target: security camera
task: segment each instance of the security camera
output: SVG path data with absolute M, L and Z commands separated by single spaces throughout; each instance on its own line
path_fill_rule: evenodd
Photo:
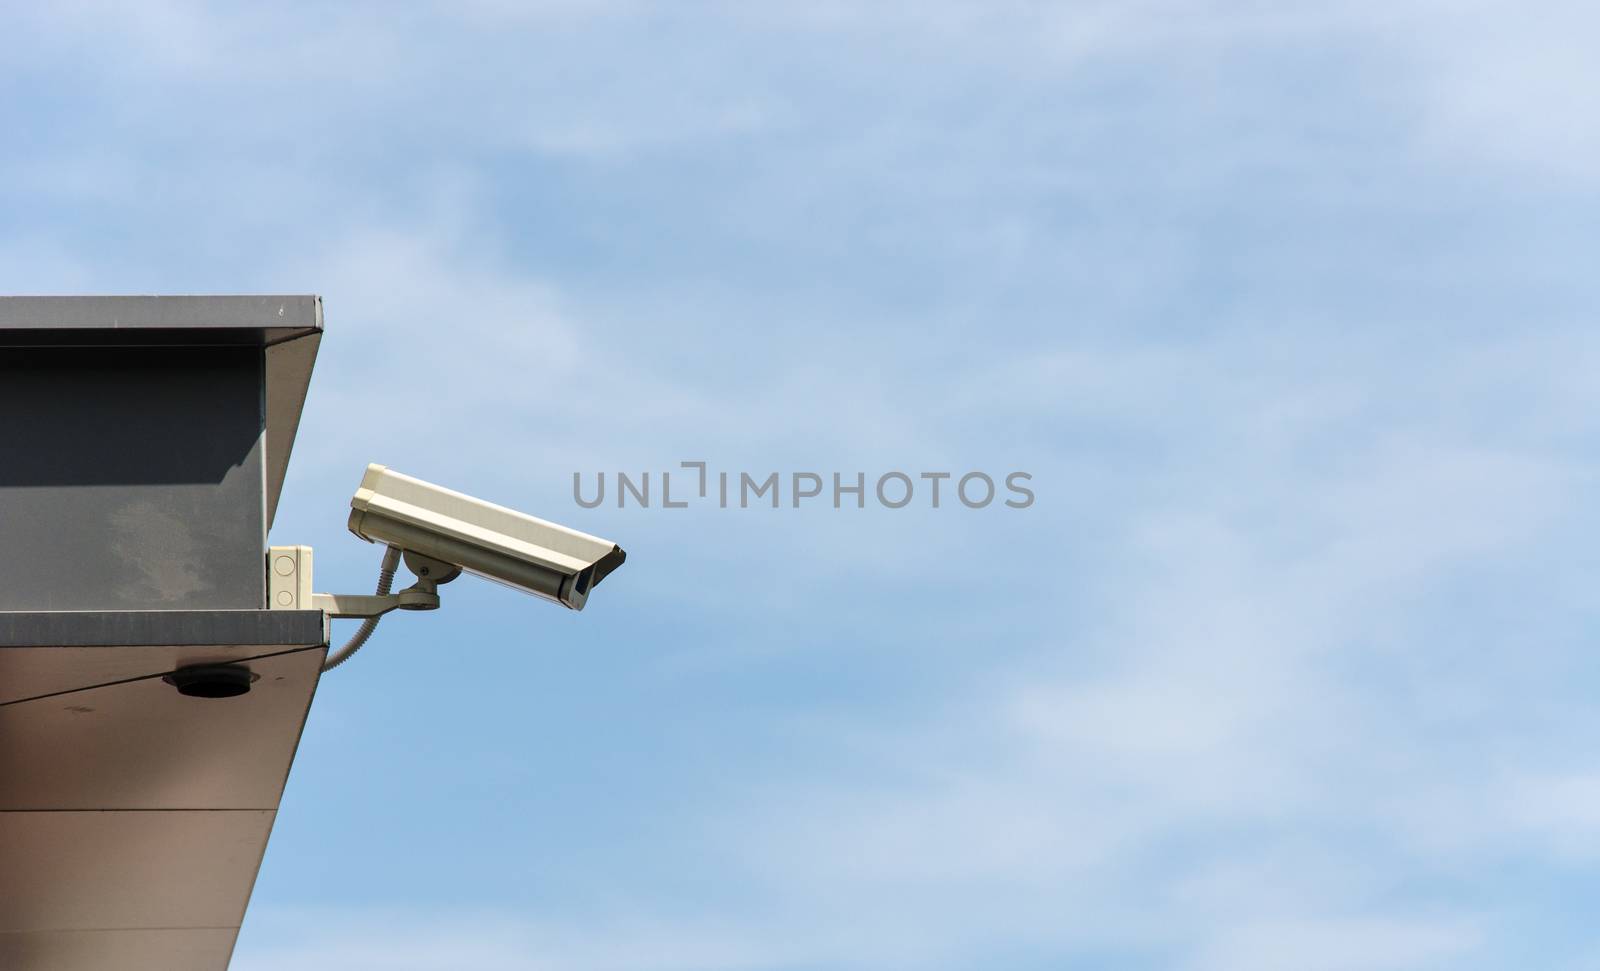
M 267 551 L 267 589 L 269 605 L 276 609 L 312 609 L 322 611 L 325 621 L 340 618 L 363 619 L 363 625 L 342 648 L 329 654 L 323 667 L 324 672 L 345 662 L 363 646 L 382 616 L 394 610 L 430 610 L 439 607 L 438 587 L 466 571 L 580 611 L 593 588 L 625 561 L 625 552 L 614 543 L 371 464 L 351 502 L 349 529 L 363 539 L 386 546 L 374 595 L 312 593 L 312 549 L 307 546 L 274 546 Z M 417 579 L 413 585 L 392 594 L 391 584 L 402 559 Z
M 591 590 L 625 561 L 625 552 L 615 543 L 371 464 L 352 500 L 348 528 L 361 539 L 396 547 L 408 554 L 428 558 L 581 611 Z

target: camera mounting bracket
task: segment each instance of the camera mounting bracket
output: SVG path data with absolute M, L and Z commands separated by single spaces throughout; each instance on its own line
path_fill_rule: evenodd
M 461 574 L 460 569 L 451 564 L 407 551 L 404 555 L 404 563 L 418 578 L 413 585 L 395 593 L 381 595 L 313 594 L 311 600 L 312 609 L 322 610 L 332 619 L 369 619 L 379 617 L 395 609 L 410 610 L 433 610 L 440 606 L 437 585 L 450 582 Z

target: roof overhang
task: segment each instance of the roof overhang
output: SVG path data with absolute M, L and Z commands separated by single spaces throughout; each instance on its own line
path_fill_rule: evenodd
M 0 612 L 0 867 L 0 966 L 9 969 L 117 969 L 121 971 L 219 971 L 227 967 L 326 652 L 325 618 L 320 611 L 267 610 Z M 247 667 L 256 682 L 246 694 L 228 698 L 187 698 L 163 678 L 175 669 L 198 664 Z

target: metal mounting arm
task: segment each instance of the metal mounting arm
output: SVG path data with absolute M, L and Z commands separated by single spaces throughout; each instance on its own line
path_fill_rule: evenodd
M 438 609 L 440 603 L 435 582 L 419 579 L 413 586 L 393 594 L 381 595 L 313 594 L 311 608 L 324 611 L 333 619 L 365 619 L 379 617 L 395 609 L 416 610 Z
M 400 606 L 398 593 L 385 596 L 363 595 L 313 594 L 311 608 L 324 611 L 332 618 L 370 618 L 380 616 Z
M 331 618 L 363 619 L 361 627 L 342 648 L 328 655 L 322 669 L 323 673 L 343 664 L 365 644 L 383 615 L 395 609 L 414 610 L 431 610 L 439 607 L 438 585 L 454 579 L 462 571 L 454 565 L 402 550 L 392 545 L 386 548 L 380 569 L 379 581 L 374 595 L 309 594 L 310 606 L 324 612 L 325 635 Z M 390 593 L 392 579 L 402 557 L 418 579 L 413 585 L 396 593 Z

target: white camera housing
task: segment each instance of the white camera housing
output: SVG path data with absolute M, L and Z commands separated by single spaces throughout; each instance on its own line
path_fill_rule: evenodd
M 371 464 L 352 500 L 348 528 L 358 537 L 442 562 L 576 610 L 582 609 L 591 590 L 626 560 L 624 551 L 615 543 Z

